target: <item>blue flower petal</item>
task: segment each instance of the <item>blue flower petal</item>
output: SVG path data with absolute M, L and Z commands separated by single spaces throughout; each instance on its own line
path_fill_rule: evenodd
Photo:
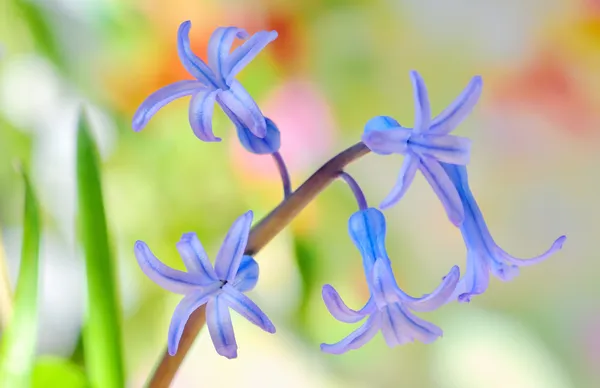
M 354 244 L 360 252 L 363 259 L 363 264 L 366 274 L 370 274 L 376 259 L 379 257 L 387 257 L 385 246 L 386 224 L 384 215 L 378 210 L 374 208 L 368 208 L 368 209 L 355 212 L 349 219 L 348 224 L 349 233 Z
M 237 346 L 229 309 L 226 301 L 221 299 L 220 295 L 208 301 L 206 309 L 206 321 L 212 341 L 218 354 L 219 354 L 229 359 L 237 358 Z
M 236 75 L 249 63 L 258 55 L 267 44 L 276 39 L 278 35 L 276 31 L 260 31 L 253 35 L 240 46 L 233 51 L 225 61 L 223 75 L 226 79 L 226 83 L 230 85 Z
M 566 236 L 563 235 L 557 239 L 547 251 L 540 255 L 532 258 L 526 259 L 517 258 L 510 255 L 499 247 L 496 246 L 496 250 L 495 253 L 502 259 L 506 261 L 511 264 L 519 266 L 528 266 L 533 265 L 545 260 L 552 255 L 562 248 L 563 245 L 566 240 Z
M 427 344 L 434 341 L 443 334 L 442 330 L 437 326 L 414 315 L 399 303 L 393 303 L 386 306 L 381 312 L 381 330 L 387 345 L 392 347 L 414 341 L 416 339 L 423 343 Z
M 411 81 L 413 86 L 415 106 L 415 113 L 414 132 L 418 134 L 426 131 L 429 129 L 431 117 L 431 113 L 427 90 L 424 81 L 418 72 L 414 70 L 410 72 Z
M 435 310 L 447 303 L 454 292 L 460 279 L 460 271 L 458 266 L 453 266 L 449 273 L 444 277 L 442 282 L 432 293 L 419 298 L 415 298 L 405 293 L 400 288 L 399 290 L 402 301 L 409 309 L 419 312 L 427 312 Z
M 389 116 L 375 116 L 366 123 L 364 129 L 365 133 L 372 131 L 383 131 L 401 129 L 408 129 L 410 132 L 410 129 L 402 127 L 395 119 Z
M 244 39 L 248 38 L 248 33 L 243 29 L 235 27 L 219 27 L 214 31 L 209 40 L 208 49 L 208 59 L 209 65 L 219 80 L 225 87 L 225 75 L 223 66 L 229 54 L 235 38 Z
M 211 69 L 199 58 L 193 53 L 190 46 L 189 33 L 191 26 L 191 21 L 185 21 L 180 26 L 178 32 L 177 46 L 179 58 L 183 65 L 190 74 L 206 86 L 212 88 L 218 88 L 217 81 Z
M 370 297 L 369 300 L 362 309 L 357 311 L 350 308 L 345 304 L 336 290 L 331 285 L 327 284 L 322 287 L 322 298 L 328 310 L 333 317 L 341 322 L 352 323 L 358 322 L 368 315 L 375 311 L 375 305 Z
M 456 98 L 454 102 L 450 105 L 431 122 L 430 129 L 428 133 L 432 135 L 444 135 L 449 133 L 455 129 L 471 112 L 478 101 L 482 90 L 482 80 L 481 76 L 474 76 L 470 82 L 460 95 Z
M 220 280 L 225 280 L 229 282 L 233 281 L 238 270 L 242 259 L 247 242 L 253 215 L 253 211 L 249 211 L 237 218 L 234 222 L 225 238 L 223 243 L 215 259 L 215 270 L 217 275 Z
M 280 132 L 273 121 L 266 117 L 265 118 L 267 129 L 265 137 L 260 138 L 251 133 L 247 127 L 237 120 L 236 116 L 228 113 L 228 115 L 232 120 L 236 126 L 237 134 L 241 143 L 246 150 L 252 153 L 262 155 L 267 154 L 271 154 L 279 150 L 281 145 L 280 138 Z M 225 112 L 227 113 L 227 108 L 223 106 Z
M 396 183 L 392 190 L 381 203 L 379 207 L 382 209 L 388 208 L 394 205 L 401 199 L 408 189 L 413 181 L 420 164 L 420 160 L 418 156 L 410 153 L 405 156 L 405 157 Z
M 408 143 L 408 147 L 416 154 L 429 156 L 441 162 L 464 165 L 469 164 L 471 143 L 471 139 L 456 136 L 447 135 L 443 136 L 413 136 Z
M 185 294 L 205 284 L 197 275 L 175 270 L 165 265 L 155 257 L 147 245 L 142 241 L 136 241 L 134 248 L 134 252 L 138 263 L 145 275 L 158 285 L 163 288 L 174 293 Z
M 176 307 L 171 320 L 168 335 L 168 353 L 173 357 L 177 352 L 179 343 L 186 324 L 191 314 L 202 305 L 208 302 L 209 299 L 218 288 L 213 287 L 193 292 L 185 296 Z
M 467 262 L 466 269 L 463 276 L 459 282 L 452 296 L 449 300 L 453 300 L 457 299 L 460 303 L 470 302 L 472 296 L 483 294 L 487 290 L 489 283 L 490 264 L 488 259 L 479 252 L 471 250 L 468 250 L 467 255 Z
M 407 142 L 411 135 L 411 130 L 407 128 L 399 127 L 394 129 L 378 130 L 372 129 L 364 132 L 361 139 L 366 146 L 373 152 L 380 155 L 387 155 L 395 153 L 401 154 L 405 154 L 407 150 L 408 144 Z
M 195 94 L 205 89 L 205 88 L 199 81 L 183 80 L 166 86 L 153 93 L 143 101 L 135 113 L 132 120 L 132 127 L 134 131 L 141 131 L 153 116 L 155 114 L 164 106 L 170 102 L 181 97 Z
M 228 284 L 223 286 L 223 293 L 218 297 L 226 302 L 229 306 L 249 321 L 269 333 L 275 333 L 276 330 L 274 325 L 262 310 L 248 297 L 233 287 Z
M 381 309 L 387 305 L 395 303 L 400 301 L 400 291 L 393 274 L 390 261 L 387 257 L 379 257 L 375 262 L 371 273 L 368 279 L 369 288 L 376 304 L 379 309 Z
M 244 88 L 237 80 L 232 80 L 229 90 L 220 90 L 217 100 L 226 113 L 230 112 L 234 114 L 238 121 L 256 136 L 262 138 L 266 137 L 266 124 L 265 119 L 257 104 Z
M 422 173 L 431 186 L 442 203 L 451 222 L 456 226 L 460 226 L 464 219 L 464 211 L 461 199 L 456 188 L 438 161 L 432 158 L 425 156 L 421 158 L 421 163 L 419 167 Z
M 364 324 L 340 342 L 333 344 L 321 344 L 320 348 L 324 352 L 332 354 L 343 354 L 350 350 L 358 349 L 371 340 L 381 327 L 381 313 L 376 313 L 371 315 Z
M 252 290 L 256 285 L 258 280 L 259 272 L 259 267 L 256 261 L 250 256 L 244 255 L 242 259 L 234 280 L 231 284 L 238 290 L 242 292 L 246 292 Z
M 221 138 L 215 136 L 212 130 L 212 120 L 215 100 L 219 90 L 212 90 L 199 93 L 192 97 L 189 109 L 189 121 L 195 135 L 201 140 L 208 142 L 217 142 L 221 141 Z
M 196 234 L 192 232 L 183 234 L 180 240 L 176 245 L 176 247 L 189 273 L 194 273 L 199 275 L 203 278 L 210 282 L 213 282 L 218 280 L 215 272 L 201 243 Z

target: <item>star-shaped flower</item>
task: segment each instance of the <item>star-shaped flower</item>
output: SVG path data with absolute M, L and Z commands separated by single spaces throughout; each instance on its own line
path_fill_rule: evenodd
M 430 343 L 442 335 L 442 329 L 414 315 L 411 310 L 419 312 L 432 311 L 444 304 L 455 288 L 460 276 L 459 268 L 454 266 L 435 291 L 431 294 L 418 298 L 411 297 L 402 291 L 397 285 L 385 247 L 386 222 L 383 214 L 377 209 L 370 208 L 353 213 L 349 221 L 349 232 L 354 243 L 361 253 L 371 297 L 363 308 L 358 311 L 350 309 L 343 301 L 335 289 L 329 285 L 323 286 L 322 297 L 330 313 L 341 322 L 355 323 L 368 316 L 366 323 L 337 344 L 322 344 L 321 349 L 326 353 L 339 354 L 359 348 L 368 342 L 381 329 L 387 345 L 391 347 L 418 340 L 424 343 Z
M 485 292 L 488 286 L 490 272 L 501 280 L 506 281 L 512 280 L 519 272 L 519 267 L 532 265 L 541 262 L 557 251 L 561 249 L 567 236 L 560 236 L 545 253 L 530 259 L 522 259 L 511 256 L 497 245 L 492 238 L 479 208 L 469 187 L 466 167 L 444 163 L 440 163 L 459 193 L 465 212 L 465 219 L 460 229 L 467 248 L 467 268 L 449 301 L 457 299 L 461 302 L 468 302 L 473 295 L 481 294 Z
M 410 74 L 414 90 L 415 106 L 415 119 L 414 128 L 403 127 L 393 118 L 386 116 L 377 116 L 367 122 L 362 139 L 369 149 L 378 154 L 385 155 L 397 153 L 405 156 L 396 185 L 380 205 L 382 209 L 392 206 L 401 199 L 414 179 L 417 170 L 421 171 L 440 199 L 451 221 L 456 225 L 460 225 L 464 217 L 464 210 L 457 192 L 439 163 L 442 162 L 463 165 L 468 164 L 470 155 L 470 139 L 449 135 L 471 112 L 479 98 L 482 87 L 481 77 L 477 76 L 473 78 L 467 87 L 453 103 L 432 120 L 427 90 L 421 76 L 414 70 Z
M 201 140 L 208 142 L 217 142 L 221 140 L 213 134 L 212 119 L 214 103 L 217 102 L 236 127 L 242 144 L 250 151 L 256 153 L 264 153 L 264 146 L 252 147 L 263 138 L 270 154 L 279 148 L 279 131 L 273 122 L 264 117 L 255 101 L 234 77 L 269 43 L 278 37 L 276 31 L 260 31 L 250 37 L 245 30 L 235 27 L 221 27 L 216 29 L 210 39 L 208 47 L 208 65 L 194 54 L 190 48 L 189 33 L 191 26 L 190 20 L 180 24 L 178 35 L 178 51 L 181 62 L 186 69 L 195 79 L 179 81 L 164 87 L 153 93 L 140 105 L 133 118 L 132 126 L 135 131 L 142 130 L 154 114 L 165 105 L 174 100 L 188 95 L 192 96 L 189 109 L 189 120 L 194 134 Z M 236 38 L 248 40 L 230 53 L 231 47 Z
M 170 355 L 175 355 L 186 323 L 190 315 L 201 306 L 206 304 L 206 321 L 212 341 L 218 353 L 228 358 L 237 358 L 237 347 L 229 309 L 231 308 L 250 321 L 269 333 L 275 333 L 275 327 L 269 319 L 253 301 L 242 293 L 253 289 L 257 282 L 259 271 L 258 265 L 252 257 L 243 254 L 246 246 L 253 216 L 250 210 L 236 220 L 229 231 L 216 257 L 214 269 L 195 233 L 184 233 L 177 245 L 177 249 L 188 271 L 184 272 L 168 267 L 155 257 L 144 242 L 136 241 L 134 250 L 137 260 L 142 270 L 152 281 L 169 291 L 185 295 L 174 311 L 168 334 L 168 350 Z

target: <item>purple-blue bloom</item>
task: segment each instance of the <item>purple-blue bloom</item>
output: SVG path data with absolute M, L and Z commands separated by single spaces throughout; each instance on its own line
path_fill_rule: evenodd
M 354 213 L 349 220 L 349 233 L 354 243 L 361 253 L 366 277 L 371 296 L 365 306 L 358 311 L 350 309 L 331 285 L 324 285 L 322 292 L 323 299 L 331 314 L 341 322 L 354 323 L 368 317 L 365 323 L 343 340 L 335 344 L 321 344 L 322 351 L 334 354 L 341 354 L 365 345 L 380 329 L 388 346 L 392 347 L 416 340 L 426 343 L 431 343 L 442 335 L 442 330 L 434 324 L 425 321 L 413 314 L 411 310 L 419 312 L 432 311 L 443 305 L 453 292 L 460 277 L 459 267 L 454 266 L 435 291 L 420 298 L 415 298 L 404 293 L 397 285 L 385 247 L 386 225 L 384 215 L 377 209 L 370 208 Z
M 544 260 L 557 251 L 561 249 L 567 236 L 560 236 L 545 253 L 530 259 L 522 259 L 511 256 L 497 245 L 492 238 L 479 208 L 469 187 L 466 167 L 452 164 L 443 163 L 441 164 L 459 193 L 465 212 L 465 218 L 460 229 L 467 248 L 467 259 L 466 270 L 449 301 L 456 300 L 467 303 L 473 295 L 482 294 L 488 288 L 490 272 L 503 281 L 511 281 L 519 272 L 519 267 L 536 264 Z
M 136 241 L 134 249 L 137 260 L 142 270 L 152 281 L 169 291 L 185 295 L 174 311 L 168 334 L 168 350 L 170 355 L 176 354 L 185 325 L 191 313 L 206 303 L 206 321 L 212 341 L 218 353 L 228 358 L 237 358 L 237 346 L 229 310 L 231 308 L 250 321 L 269 333 L 275 333 L 275 327 L 269 319 L 253 301 L 242 293 L 254 288 L 258 280 L 259 266 L 253 258 L 244 254 L 253 217 L 253 212 L 249 211 L 236 220 L 229 231 L 216 257 L 214 269 L 195 233 L 184 233 L 176 246 L 188 272 L 184 272 L 168 267 L 156 258 L 144 242 Z
M 470 155 L 470 139 L 449 135 L 470 113 L 479 99 L 482 87 L 482 80 L 480 76 L 475 76 L 454 102 L 432 120 L 430 106 L 426 87 L 422 78 L 417 71 L 411 71 L 410 74 L 414 90 L 415 108 L 415 122 L 413 128 L 402 127 L 394 118 L 386 116 L 377 116 L 367 122 L 362 139 L 370 150 L 381 155 L 396 153 L 404 155 L 404 160 L 396 185 L 380 205 L 382 209 L 392 206 L 401 199 L 414 179 L 417 170 L 420 170 L 441 201 L 452 223 L 459 226 L 464 218 L 464 212 L 459 195 L 441 166 L 440 162 L 462 165 L 468 164 Z
M 251 36 L 243 29 L 232 27 L 221 27 L 216 29 L 210 39 L 208 47 L 208 65 L 192 52 L 189 39 L 191 21 L 186 21 L 180 25 L 178 33 L 178 51 L 181 62 L 186 69 L 195 79 L 179 81 L 166 86 L 150 95 L 140 106 L 133 117 L 132 127 L 136 131 L 142 130 L 154 114 L 165 105 L 174 100 L 186 96 L 192 96 L 189 109 L 189 120 L 194 134 L 201 140 L 208 142 L 217 142 L 222 140 L 215 136 L 212 129 L 212 118 L 215 101 L 217 102 L 236 127 L 242 144 L 251 152 L 262 153 L 256 151 L 267 146 L 271 153 L 279 149 L 279 132 L 273 123 L 266 120 L 255 101 L 234 77 L 269 43 L 277 37 L 277 31 L 260 31 Z M 231 46 L 236 38 L 247 40 L 230 53 Z M 257 148 L 253 146 L 265 138 L 269 138 Z M 275 144 L 277 149 L 272 149 Z

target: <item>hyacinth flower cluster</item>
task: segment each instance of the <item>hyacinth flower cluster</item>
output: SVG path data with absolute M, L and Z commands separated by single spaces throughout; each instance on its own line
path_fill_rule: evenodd
M 451 134 L 473 110 L 482 92 L 482 78 L 476 75 L 453 103 L 432 119 L 427 89 L 421 76 L 415 71 L 409 72 L 414 91 L 415 121 L 413 128 L 404 127 L 390 116 L 376 116 L 366 123 L 361 141 L 331 159 L 294 192 L 282 157 L 279 153 L 280 133 L 275 123 L 263 115 L 257 104 L 234 76 L 278 36 L 276 32 L 261 31 L 251 36 L 242 29 L 232 27 L 218 28 L 209 39 L 207 65 L 191 51 L 189 39 L 190 22 L 183 22 L 179 29 L 177 43 L 182 64 L 195 79 L 176 82 L 152 94 L 143 102 L 133 118 L 133 130 L 140 131 L 158 110 L 174 99 L 190 95 L 189 122 L 196 137 L 205 142 L 221 141 L 212 133 L 212 110 L 217 102 L 235 126 L 239 140 L 250 153 L 272 155 L 281 173 L 285 195 L 283 201 L 268 215 L 252 228 L 252 212 L 248 211 L 237 219 L 226 236 L 213 266 L 195 233 L 185 232 L 176 247 L 188 272 L 169 268 L 156 258 L 144 242 L 136 241 L 134 251 L 140 268 L 152 281 L 169 291 L 185 295 L 174 311 L 167 338 L 168 354 L 179 357 L 163 358 L 160 371 L 178 368 L 181 362 L 181 342 L 186 341 L 186 350 L 195 335 L 185 336 L 186 324 L 203 319 L 194 312 L 204 308 L 209 333 L 217 352 L 228 358 L 237 357 L 237 346 L 230 314 L 230 308 L 268 333 L 275 333 L 275 326 L 267 316 L 245 293 L 257 286 L 259 267 L 253 256 L 279 232 L 332 181 L 339 179 L 347 184 L 357 201 L 358 210 L 349 216 L 348 232 L 361 257 L 370 296 L 362 308 L 355 310 L 347 306 L 333 286 L 327 284 L 322 287 L 323 303 L 335 319 L 348 323 L 364 322 L 357 330 L 335 344 L 321 344 L 321 351 L 338 355 L 363 346 L 380 331 L 390 348 L 415 340 L 429 344 L 442 335 L 442 329 L 415 314 L 435 310 L 452 301 L 467 302 L 488 288 L 490 273 L 506 282 L 518 274 L 519 267 L 539 263 L 561 248 L 566 236 L 559 237 L 546 252 L 532 259 L 515 258 L 504 251 L 493 240 L 469 186 L 466 168 L 470 158 L 471 140 Z M 397 204 L 411 186 L 418 170 L 423 175 L 439 199 L 450 221 L 459 228 L 466 246 L 467 262 L 462 274 L 458 266 L 453 266 L 434 291 L 420 298 L 411 296 L 397 284 L 385 246 L 386 220 L 382 210 Z M 395 186 L 377 209 L 369 206 L 361 188 L 354 178 L 344 171 L 345 166 L 370 152 L 381 155 L 401 154 L 404 158 Z M 245 40 L 236 49 L 230 50 L 235 39 Z

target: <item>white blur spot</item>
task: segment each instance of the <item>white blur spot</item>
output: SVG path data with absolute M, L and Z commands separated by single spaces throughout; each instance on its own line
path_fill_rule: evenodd
M 83 318 L 85 290 L 84 281 L 84 269 L 83 262 L 75 256 L 73 251 L 56 235 L 46 233 L 41 236 L 40 254 L 39 287 L 39 301 L 40 311 L 38 321 L 38 329 L 37 350 L 38 354 L 50 354 L 68 357 L 72 354 L 78 340 Z M 19 269 L 22 235 L 21 230 L 16 228 L 3 231 L 9 274 L 11 284 L 15 285 Z
M 33 56 L 21 56 L 10 60 L 0 74 L 0 108 L 9 120 L 18 128 L 33 134 L 32 173 L 41 203 L 51 214 L 69 243 L 74 241 L 76 196 L 75 166 L 77 118 L 81 108 L 85 106 L 89 117 L 92 134 L 96 140 L 101 156 L 105 158 L 110 152 L 116 140 L 116 126 L 107 115 L 98 108 L 85 102 L 69 84 L 61 78 L 50 64 L 41 58 Z
M 484 388 L 530 388 L 534 387 L 555 388 L 574 388 L 561 364 L 534 333 L 524 326 L 507 316 L 474 309 L 461 309 L 460 313 L 443 323 L 444 337 L 433 349 L 431 372 L 432 377 L 439 388 Z

